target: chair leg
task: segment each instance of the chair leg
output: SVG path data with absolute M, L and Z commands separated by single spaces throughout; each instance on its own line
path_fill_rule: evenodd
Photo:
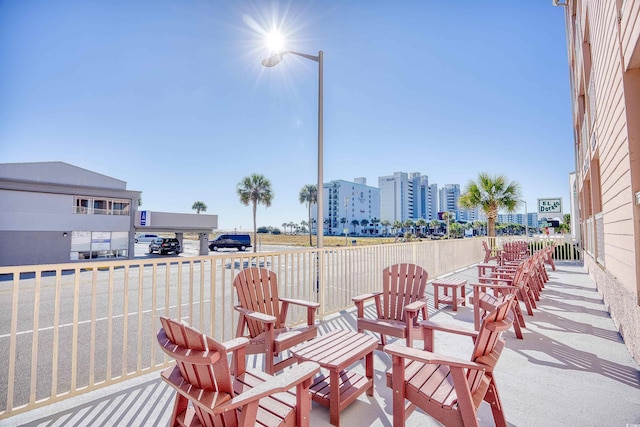
M 522 333 L 521 326 L 517 318 L 515 318 L 515 309 L 514 311 L 514 317 L 513 326 L 515 334 L 517 339 L 523 339 L 523 335 Z
M 170 426 L 179 426 L 180 424 L 177 420 L 178 416 L 185 412 L 188 408 L 189 400 L 185 397 L 178 393 L 176 393 L 176 397 L 170 423 Z
M 484 400 L 490 405 L 494 419 L 496 427 L 507 427 L 507 421 L 503 409 L 495 381 L 493 377 L 491 377 L 491 383 L 487 392 L 485 395 Z
M 516 302 L 513 306 L 513 308 L 515 316 L 515 320 L 514 321 L 518 322 L 519 326 L 522 328 L 526 328 L 525 320 L 520 306 L 518 301 L 516 297 Z
M 403 358 L 394 355 L 392 358 L 393 368 L 392 366 L 393 402 L 393 427 L 404 427 L 406 419 L 405 408 L 405 371 L 405 363 Z

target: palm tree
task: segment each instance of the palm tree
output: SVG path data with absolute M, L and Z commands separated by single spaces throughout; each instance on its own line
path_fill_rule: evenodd
M 347 221 L 346 217 L 342 217 L 340 220 L 340 223 L 343 224 L 343 231 L 341 232 L 345 233 L 344 232 L 345 225 Z
M 270 207 L 274 195 L 272 189 L 270 180 L 260 174 L 252 174 L 244 178 L 237 185 L 237 194 L 239 195 L 241 203 L 243 203 L 247 207 L 251 202 L 252 206 L 253 222 L 254 252 L 257 252 L 256 236 L 257 234 L 256 218 L 257 204 L 263 204 L 267 207 Z
M 362 219 L 360 222 L 360 224 L 365 231 L 365 235 L 366 233 L 366 227 L 369 223 L 369 220 L 365 219 Z
M 300 190 L 299 197 L 299 202 L 302 204 L 306 204 L 308 210 L 309 236 L 309 243 L 312 247 L 312 229 L 311 208 L 312 204 L 317 204 L 317 185 L 307 184 Z
M 351 221 L 351 224 L 354 228 L 354 235 L 356 232 L 356 227 L 361 223 L 356 219 L 355 219 Z
M 207 208 L 207 206 L 204 202 L 200 201 L 197 201 L 193 203 L 192 208 L 194 211 L 195 209 L 198 215 L 202 210 L 202 212 L 206 212 Z
M 287 226 L 288 228 L 288 223 L 284 222 L 286 223 L 282 223 L 283 231 L 284 229 L 284 234 L 286 234 Z
M 424 228 L 427 224 L 426 220 L 425 220 L 421 218 L 416 221 L 416 226 L 420 227 L 420 232 L 421 234 L 425 234 L 424 232 Z
M 439 228 L 441 224 L 439 220 L 435 219 L 432 219 L 430 223 L 430 227 L 433 229 L 433 233 L 434 232 Z
M 506 176 L 502 175 L 498 175 L 492 176 L 484 172 L 479 174 L 477 182 L 470 181 L 465 188 L 463 193 L 460 197 L 458 203 L 461 208 L 472 209 L 476 207 L 480 207 L 486 215 L 488 222 L 488 237 L 495 237 L 495 224 L 499 210 L 504 209 L 508 212 L 514 212 L 520 204 L 521 194 L 520 185 L 515 182 L 507 182 Z
M 403 227 L 403 225 L 400 221 L 396 220 L 393 224 L 394 234 L 397 234 L 397 231 Z
M 385 226 L 385 234 L 388 234 L 389 232 L 389 230 L 388 229 L 391 224 L 390 221 L 386 220 L 382 220 L 380 223 L 384 228 Z
M 450 224 L 450 230 L 451 234 L 454 238 L 457 237 L 461 236 L 463 232 L 463 226 L 456 222 L 454 222 Z
M 450 232 L 450 221 L 452 218 L 451 212 L 442 212 L 441 216 L 447 226 L 447 239 L 449 238 Z
M 409 232 L 413 234 L 412 231 L 412 229 L 414 225 L 414 221 L 412 219 L 408 219 L 404 222 L 403 226 L 407 228 L 408 228 Z

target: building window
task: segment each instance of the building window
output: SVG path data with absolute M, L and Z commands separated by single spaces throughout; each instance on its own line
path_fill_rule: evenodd
M 74 213 L 82 214 L 86 214 L 90 213 L 89 204 L 90 200 L 86 198 L 74 197 Z
M 100 259 L 105 258 L 128 258 L 128 250 L 129 232 L 108 232 L 72 231 L 70 260 L 74 261 L 77 260 Z
M 103 215 L 121 215 L 130 216 L 130 211 L 131 201 L 124 199 L 114 199 L 92 198 L 76 196 L 73 203 L 73 213 L 80 214 Z
M 124 215 L 128 216 L 129 214 L 130 206 L 130 202 L 126 200 L 114 200 L 110 202 L 112 207 L 110 210 L 113 215 Z
M 108 214 L 108 207 L 107 200 L 101 199 L 94 199 L 93 204 L 93 214 L 100 215 L 104 215 Z

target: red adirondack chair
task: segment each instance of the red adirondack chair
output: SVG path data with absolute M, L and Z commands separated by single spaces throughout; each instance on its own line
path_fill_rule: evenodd
M 295 358 L 287 357 L 275 363 L 274 357 L 296 345 L 316 337 L 315 313 L 320 304 L 296 299 L 280 298 L 278 294 L 277 278 L 275 273 L 265 268 L 248 268 L 241 271 L 235 278 L 233 284 L 237 293 L 239 305 L 234 308 L 240 313 L 237 329 L 236 337 L 245 337 L 250 340 L 247 350 L 248 354 L 264 353 L 265 371 L 271 375 L 295 362 Z M 290 304 L 302 306 L 307 308 L 307 324 L 295 327 L 287 327 L 285 323 L 288 310 Z
M 421 338 L 421 331 L 418 322 L 420 312 L 423 320 L 428 319 L 426 304 L 427 299 L 425 292 L 428 276 L 426 270 L 414 264 L 397 264 L 383 269 L 383 282 L 382 291 L 362 295 L 352 298 L 357 308 L 357 326 L 359 333 L 368 330 L 380 334 L 380 343 L 377 349 L 382 350 L 386 342 L 385 334 L 406 340 L 407 346 L 411 346 L 414 338 Z M 377 318 L 368 318 L 364 316 L 364 303 L 371 299 L 375 300 Z
M 443 330 L 472 337 L 476 344 L 468 361 L 423 350 L 405 347 L 397 343 L 385 346 L 384 351 L 392 355 L 391 385 L 393 389 L 393 427 L 404 427 L 407 418 L 415 408 L 419 408 L 446 426 L 479 426 L 477 411 L 483 400 L 490 404 L 496 426 L 506 427 L 507 423 L 493 373 L 505 344 L 500 335 L 512 325 L 507 315 L 515 301 L 509 294 L 499 306 L 484 319 L 478 332 L 447 328 L 430 322 L 421 322 L 425 330 L 434 327 L 438 330 Z M 424 337 L 425 346 L 432 348 L 432 328 Z
M 177 391 L 170 426 L 199 426 L 252 427 L 256 425 L 289 426 L 309 426 L 309 412 L 311 408 L 311 397 L 309 391 L 312 379 L 319 371 L 319 364 L 312 362 L 305 362 L 276 377 L 260 372 L 245 370 L 245 350 L 248 340 L 241 338 L 222 344 L 185 324 L 165 317 L 161 317 L 162 328 L 157 335 L 158 342 L 163 351 L 176 361 L 176 365 L 163 371 L 161 378 Z M 230 351 L 235 367 L 235 378 L 231 375 L 228 357 Z

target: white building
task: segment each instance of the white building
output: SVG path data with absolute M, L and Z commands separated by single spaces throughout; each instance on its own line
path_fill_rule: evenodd
M 428 176 L 417 173 L 412 173 L 408 175 L 412 181 L 413 219 L 425 219 L 427 222 L 437 218 L 438 209 L 437 198 L 437 184 L 429 185 L 429 181 Z
M 325 220 L 324 231 L 326 235 L 342 235 L 347 228 L 347 233 L 355 232 L 359 234 L 377 234 L 381 218 L 380 207 L 380 189 L 366 185 L 366 178 L 357 178 L 352 182 L 341 180 L 336 180 L 323 184 L 323 194 L 324 200 L 323 213 Z M 365 226 L 359 225 L 355 226 L 351 223 L 357 221 L 360 225 L 364 219 L 369 223 Z M 316 210 L 312 208 L 312 221 L 316 221 L 317 216 Z
M 439 190 L 439 206 L 440 212 L 451 212 L 455 213 L 455 219 L 460 221 L 460 214 L 458 205 L 458 201 L 460 197 L 460 188 L 459 184 L 447 184 Z
M 413 190 L 413 179 L 410 179 L 408 174 L 404 172 L 396 172 L 390 176 L 382 176 L 378 178 L 378 185 L 380 192 L 380 215 L 382 220 L 386 220 L 393 224 L 396 221 L 404 222 L 408 219 L 414 219 Z
M 459 208 L 459 220 L 464 221 L 470 222 L 483 220 L 482 217 L 480 210 L 478 207 L 476 207 L 472 209 L 463 209 Z
M 529 212 L 525 215 L 527 215 L 527 226 L 530 228 L 538 228 L 538 214 L 535 212 Z
M 525 225 L 525 214 L 515 213 L 509 213 L 505 214 L 498 214 L 497 223 L 506 224 L 516 224 Z
M 83 259 L 114 257 L 133 258 L 134 244 L 134 217 L 141 192 L 126 190 L 126 182 L 61 162 L 42 162 L 38 163 L 10 163 L 0 164 L 0 265 L 43 264 L 67 262 Z
M 199 233 L 201 255 L 208 254 L 207 244 L 209 232 L 217 227 L 217 215 L 180 214 L 137 210 L 141 192 L 126 190 L 126 182 L 62 162 L 39 162 L 35 163 L 0 163 L 0 265 L 48 264 L 112 258 L 135 258 L 135 232 L 174 232 L 181 243 L 184 232 Z

